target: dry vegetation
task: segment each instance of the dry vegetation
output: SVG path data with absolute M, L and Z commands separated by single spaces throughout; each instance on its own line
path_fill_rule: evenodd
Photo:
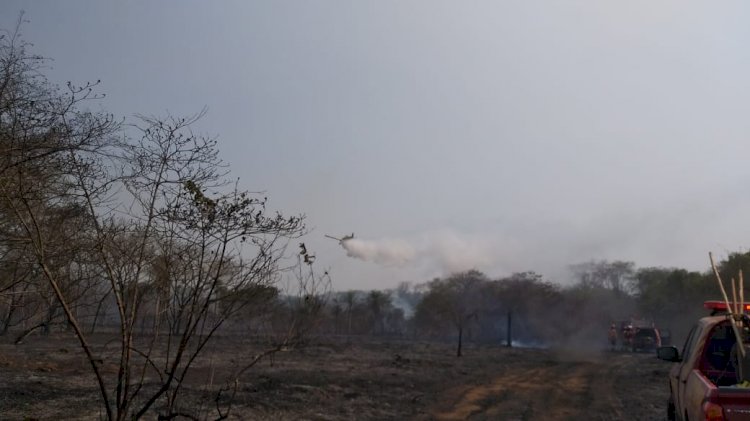
M 613 353 L 596 351 L 524 349 L 493 346 L 468 346 L 462 359 L 456 358 L 452 344 L 339 338 L 317 340 L 304 349 L 276 355 L 273 361 L 267 358 L 240 379 L 232 419 L 339 419 L 439 419 L 444 420 L 485 419 L 530 420 L 536 419 L 649 420 L 663 419 L 667 394 L 666 375 L 669 365 L 648 354 Z M 0 348 L 0 375 L 4 380 L 0 390 L 0 411 L 5 419 L 99 419 L 103 414 L 91 374 L 69 335 L 35 339 L 20 345 L 3 344 Z M 212 418 L 216 415 L 214 394 L 234 366 L 263 349 L 253 339 L 220 338 L 197 364 L 184 389 L 190 406 L 179 409 Z

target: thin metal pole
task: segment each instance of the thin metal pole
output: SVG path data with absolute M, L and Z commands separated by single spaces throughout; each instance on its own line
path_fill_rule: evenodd
M 507 347 L 512 347 L 512 311 L 508 311 L 507 316 Z

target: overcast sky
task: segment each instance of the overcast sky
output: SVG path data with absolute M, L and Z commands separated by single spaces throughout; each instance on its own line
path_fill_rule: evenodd
M 199 131 L 218 136 L 223 157 L 246 189 L 267 192 L 271 207 L 287 213 L 305 213 L 311 232 L 304 240 L 318 258 L 317 267 L 330 269 L 336 289 L 393 287 L 402 281 L 421 282 L 453 271 L 476 267 L 493 278 L 530 269 L 562 282 L 568 264 L 595 259 L 633 260 L 640 266 L 675 266 L 702 270 L 708 267 L 707 252 L 747 251 L 750 237 L 750 2 L 628 1 L 298 1 L 0 2 L 0 28 L 12 28 L 20 10 L 26 10 L 23 37 L 35 44 L 34 51 L 55 59 L 47 76 L 57 82 L 102 80 L 106 109 L 118 115 L 195 113 L 206 105 L 210 112 L 198 125 Z M 323 234 L 338 235 L 356 234 L 349 253 L 369 260 L 356 259 Z

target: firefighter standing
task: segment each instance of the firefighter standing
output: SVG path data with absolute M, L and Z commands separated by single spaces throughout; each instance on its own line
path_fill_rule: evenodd
M 612 350 L 614 351 L 616 349 L 617 335 L 617 331 L 616 326 L 613 322 L 610 327 L 608 334 L 608 339 Z
M 623 329 L 623 349 L 632 349 L 635 335 L 635 327 L 631 324 L 627 324 Z

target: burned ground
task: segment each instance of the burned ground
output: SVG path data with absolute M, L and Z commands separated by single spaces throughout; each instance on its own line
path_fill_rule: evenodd
M 653 354 L 614 353 L 597 351 L 506 348 L 498 346 L 469 346 L 462 358 L 456 358 L 452 344 L 364 339 L 319 339 L 305 348 L 277 354 L 272 362 L 266 358 L 242 376 L 233 405 L 233 419 L 323 419 L 330 420 L 375 419 L 459 420 L 463 419 L 548 420 L 586 419 L 601 420 L 656 420 L 664 418 L 669 364 L 657 360 Z M 103 415 L 93 377 L 73 337 L 36 337 L 21 345 L 0 344 L 0 410 L 3 419 L 98 419 Z M 248 340 L 221 338 L 197 364 L 184 392 L 189 395 L 184 411 L 212 419 L 216 417 L 214 397 L 231 368 L 247 360 L 262 349 Z M 116 368 L 103 361 L 104 370 Z

